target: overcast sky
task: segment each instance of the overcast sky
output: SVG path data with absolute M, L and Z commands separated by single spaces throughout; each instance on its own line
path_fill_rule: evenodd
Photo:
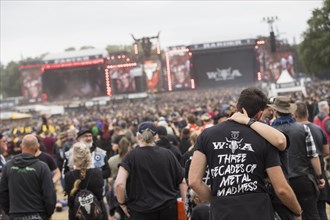
M 137 39 L 146 36 L 154 36 L 161 30 L 160 41 L 162 49 L 169 46 L 250 38 L 254 38 L 260 35 L 269 35 L 269 25 L 261 20 L 265 16 L 278 16 L 279 20 L 274 23 L 275 34 L 280 34 L 280 38 L 286 38 L 292 44 L 294 36 L 298 44 L 302 40 L 301 35 L 307 28 L 307 21 L 311 16 L 312 10 L 322 6 L 322 0 L 288 1 L 283 0 L 279 1 L 177 1 L 68 1 L 1 1 L 1 63 L 6 64 L 10 61 L 18 61 L 22 58 L 35 57 L 45 53 L 57 53 L 62 52 L 69 47 L 74 47 L 78 49 L 83 46 L 88 45 L 98 48 L 104 48 L 108 45 L 119 44 L 129 45 L 133 43 L 130 33 L 134 34 Z

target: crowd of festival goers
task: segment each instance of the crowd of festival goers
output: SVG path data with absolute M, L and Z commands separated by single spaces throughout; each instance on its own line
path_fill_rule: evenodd
M 253 118 L 248 111 L 245 115 L 235 115 L 243 88 L 232 88 L 182 91 L 152 95 L 144 99 L 112 101 L 109 105 L 68 109 L 64 115 L 42 115 L 36 113 L 29 119 L 1 121 L 0 130 L 0 171 L 1 175 L 0 190 L 0 219 L 49 219 L 55 211 L 68 210 L 68 219 L 77 219 L 75 195 L 82 189 L 89 189 L 99 201 L 95 212 L 99 211 L 98 219 L 178 219 L 178 215 L 188 219 L 212 219 L 212 202 L 203 196 L 197 184 L 189 184 L 189 165 L 197 162 L 192 159 L 195 151 L 205 153 L 200 145 L 204 144 L 212 127 L 219 126 L 230 119 L 239 124 L 247 124 L 270 143 L 278 148 L 271 138 L 251 126 L 254 121 L 244 122 L 245 118 Z M 281 157 L 282 169 L 294 192 L 298 202 L 296 206 L 289 207 L 280 198 L 278 202 L 283 204 L 292 216 L 288 216 L 278 208 L 272 198 L 273 214 L 269 219 L 327 219 L 326 205 L 330 200 L 328 177 L 329 133 L 330 121 L 322 120 L 329 117 L 330 89 L 330 81 L 320 81 L 306 83 L 307 97 L 298 92 L 284 95 L 285 99 L 274 97 L 268 100 L 257 120 L 270 127 L 278 128 L 285 136 L 290 160 L 290 150 L 295 149 L 295 137 L 290 129 L 282 128 L 285 123 L 314 123 L 322 129 L 323 134 L 315 136 L 311 127 L 313 147 L 303 146 L 307 152 L 306 158 L 319 158 L 319 163 L 322 173 L 313 168 L 313 160 L 311 159 L 307 176 L 315 179 L 316 200 L 311 199 L 304 204 L 303 200 L 311 196 L 300 195 L 293 183 L 303 184 L 290 176 L 291 169 L 286 170 Z M 201 171 L 204 181 L 211 189 L 212 197 L 217 191 L 213 190 L 216 174 L 207 169 Z M 230 144 L 231 152 L 236 155 L 233 145 L 241 146 L 239 141 L 232 132 Z M 295 108 L 281 111 L 280 100 L 284 103 L 295 103 Z M 56 199 L 55 189 L 60 185 L 66 199 Z M 298 109 L 306 109 L 306 114 L 299 115 Z M 228 213 L 222 219 L 232 219 Z M 256 219 L 262 219 L 255 212 Z M 230 192 L 223 197 L 232 196 Z M 265 180 L 265 186 L 270 182 Z M 307 209 L 313 209 L 310 213 Z

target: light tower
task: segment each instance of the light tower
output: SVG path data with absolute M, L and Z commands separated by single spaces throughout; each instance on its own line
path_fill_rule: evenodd
M 278 17 L 276 16 L 272 16 L 270 17 L 263 17 L 262 21 L 265 22 L 267 22 L 269 26 L 270 32 L 270 44 L 271 52 L 274 53 L 276 52 L 276 41 L 273 27 L 273 23 L 278 20 Z

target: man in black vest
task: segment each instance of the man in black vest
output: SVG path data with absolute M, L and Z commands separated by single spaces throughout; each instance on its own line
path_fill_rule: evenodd
M 277 118 L 273 121 L 272 126 L 283 132 L 288 136 L 290 143 L 290 147 L 284 151 L 280 153 L 283 171 L 296 195 L 299 202 L 303 210 L 303 219 L 311 219 L 315 220 L 320 219 L 318 214 L 317 203 L 318 194 L 316 185 L 320 188 L 324 188 L 325 181 L 322 176 L 321 166 L 316 147 L 309 127 L 303 124 L 295 122 L 297 121 L 291 115 L 297 110 L 297 105 L 291 102 L 289 97 L 279 96 L 275 100 L 273 104 L 267 105 L 274 109 Z M 286 212 L 281 207 L 280 203 L 273 208 L 278 209 L 278 213 L 282 219 L 286 219 Z M 317 178 L 313 178 L 309 168 L 311 164 L 312 166 Z

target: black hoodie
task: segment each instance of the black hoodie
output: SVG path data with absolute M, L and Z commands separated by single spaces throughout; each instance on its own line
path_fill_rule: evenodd
M 13 216 L 17 216 L 35 213 L 39 213 L 50 217 L 54 212 L 56 201 L 56 196 L 52 180 L 52 176 L 51 172 L 46 164 L 30 154 L 23 153 L 16 156 L 6 164 L 3 170 L 3 173 L 0 184 L 0 204 L 3 208 L 5 212 Z

